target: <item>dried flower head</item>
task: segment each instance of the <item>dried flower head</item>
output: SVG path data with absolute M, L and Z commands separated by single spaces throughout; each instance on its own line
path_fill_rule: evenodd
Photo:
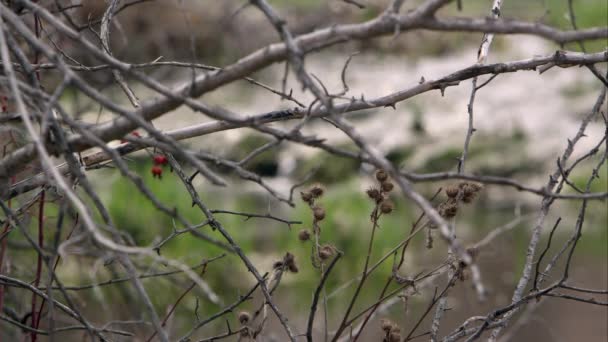
M 322 221 L 325 217 L 325 211 L 322 207 L 318 206 L 317 206 L 313 208 L 313 215 L 315 220 L 318 221 Z
M 483 187 L 483 185 L 482 184 L 474 183 L 468 183 L 469 186 L 471 190 L 475 192 L 479 192 Z
M 288 252 L 287 252 L 283 259 L 283 263 L 288 270 L 293 273 L 297 273 L 299 270 L 297 266 L 295 261 L 295 257 L 292 253 Z
M 310 204 L 313 199 L 313 195 L 309 192 L 305 191 L 306 192 L 300 192 L 302 200 L 305 202 Z
M 321 246 L 318 253 L 319 253 L 319 257 L 321 260 L 325 260 L 329 258 L 334 254 L 335 250 L 335 249 L 333 246 L 329 245 L 324 245 L 322 246 Z
M 459 190 L 458 186 L 452 185 L 450 186 L 448 186 L 445 190 L 446 194 L 449 198 L 453 198 L 457 197 Z
M 388 342 L 400 342 L 401 338 L 401 329 L 396 324 L 391 321 L 387 319 L 382 319 L 381 322 L 381 327 L 385 334 L 385 339 L 384 337 L 383 341 Z
M 317 198 L 321 197 L 324 193 L 324 189 L 322 185 L 318 184 L 316 184 L 312 186 L 309 191 L 313 197 L 313 198 Z
M 383 181 L 381 185 L 382 191 L 387 192 L 389 192 L 393 190 L 394 186 L 392 182 L 388 181 Z
M 238 313 L 238 319 L 241 324 L 244 325 L 248 323 L 250 321 L 251 317 L 250 313 L 246 311 L 242 311 Z
M 304 242 L 309 240 L 311 236 L 311 235 L 310 231 L 306 229 L 302 229 L 298 234 L 298 238 L 299 240 Z
M 291 253 L 290 252 L 286 252 L 286 253 L 283 259 L 284 262 L 287 263 L 292 261 L 295 260 L 295 256 Z
M 482 185 L 475 183 L 463 182 L 459 184 L 459 186 L 463 192 L 463 196 L 462 201 L 466 203 L 470 203 L 474 200 L 477 195 L 478 192 L 482 189 Z
M 455 217 L 458 211 L 458 204 L 456 200 L 451 199 L 441 204 L 438 207 L 438 212 L 442 217 L 447 219 Z
M 378 169 L 375 174 L 376 179 L 380 182 L 383 182 L 387 180 L 388 179 L 388 175 L 385 170 L 381 169 Z
M 393 329 L 394 325 L 395 324 L 388 319 L 383 319 L 379 322 L 381 323 L 381 328 L 384 332 L 388 333 Z
M 478 192 L 478 190 L 471 190 L 467 192 L 466 191 L 463 197 L 463 202 L 467 203 L 471 203 L 476 197 Z
M 378 203 L 382 201 L 383 199 L 383 197 L 379 189 L 375 188 L 369 188 L 366 192 L 369 197 L 370 198 L 376 202 Z
M 288 270 L 292 273 L 298 273 L 299 271 L 299 269 L 295 263 L 295 262 L 288 265 Z
M 385 199 L 380 205 L 380 209 L 381 213 L 386 214 L 387 214 L 391 213 L 394 209 L 394 203 L 389 199 Z

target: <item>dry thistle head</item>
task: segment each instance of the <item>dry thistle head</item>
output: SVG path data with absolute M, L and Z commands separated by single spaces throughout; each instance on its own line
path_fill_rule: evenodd
M 307 241 L 310 239 L 311 235 L 310 231 L 306 229 L 302 229 L 298 234 L 298 239 L 303 242 Z
M 240 336 L 244 338 L 250 336 L 250 331 L 248 327 L 246 327 L 240 331 Z
M 238 313 L 238 319 L 242 326 L 246 324 L 250 321 L 251 317 L 250 313 L 246 311 L 242 311 Z
M 483 187 L 483 185 L 482 184 L 474 183 L 468 183 L 469 189 L 474 192 L 479 192 Z
M 320 197 L 324 194 L 324 190 L 323 186 L 319 184 L 315 184 L 310 188 L 309 192 L 315 199 Z
M 482 186 L 478 184 L 474 183 L 468 183 L 467 182 L 460 184 L 462 185 L 461 187 L 463 191 L 463 196 L 462 201 L 465 203 L 470 203 L 474 200 L 477 195 L 477 194 L 482 188 Z
M 318 221 L 322 221 L 325 217 L 325 211 L 322 207 L 318 206 L 315 206 L 313 209 L 313 215 L 315 220 Z
M 390 199 L 386 199 L 380 204 L 380 208 L 381 213 L 386 214 L 390 214 L 394 209 L 394 204 Z
M 394 325 L 395 324 L 388 319 L 383 319 L 379 322 L 381 323 L 381 328 L 384 332 L 388 333 L 393 329 Z
M 459 190 L 458 186 L 453 185 L 449 185 L 445 190 L 446 195 L 450 198 L 456 198 L 458 194 Z
M 388 319 L 382 319 L 381 322 L 381 327 L 385 334 L 385 339 L 384 337 L 383 341 L 388 342 L 400 342 L 401 340 L 401 330 L 398 325 L 397 325 Z
M 335 249 L 333 246 L 329 245 L 325 245 L 321 246 L 318 253 L 321 260 L 326 260 L 331 257 L 334 253 Z
M 387 181 L 382 182 L 381 185 L 382 191 L 387 192 L 388 192 L 392 191 L 394 187 L 393 183 L 387 180 Z
M 383 197 L 379 189 L 375 188 L 369 188 L 366 192 L 369 198 L 373 200 L 377 203 L 380 203 L 383 199 Z
M 309 204 L 311 204 L 313 200 L 313 194 L 307 191 L 303 191 L 305 192 L 300 192 L 302 200 L 305 202 Z
M 375 174 L 375 177 L 379 182 L 383 182 L 387 180 L 388 179 L 388 175 L 385 170 L 381 169 L 378 169 Z
M 292 273 L 298 273 L 299 271 L 299 269 L 295 263 L 296 262 L 288 264 L 288 270 Z
M 458 211 L 458 204 L 456 200 L 451 199 L 441 204 L 438 207 L 438 212 L 442 217 L 447 219 L 455 217 Z
M 288 251 L 283 259 L 283 263 L 288 270 L 293 273 L 298 273 L 299 270 L 297 266 L 295 260 L 295 256 L 291 253 L 289 252 Z

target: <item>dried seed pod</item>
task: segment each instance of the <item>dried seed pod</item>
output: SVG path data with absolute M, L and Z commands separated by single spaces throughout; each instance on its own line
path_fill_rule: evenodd
M 382 319 L 381 322 L 381 329 L 387 333 L 388 333 L 393 329 L 394 323 L 393 323 L 388 319 Z
M 291 253 L 289 252 L 288 251 L 283 259 L 283 263 L 291 273 L 297 273 L 299 270 L 297 266 L 295 260 L 295 256 Z
M 302 200 L 307 203 L 311 203 L 312 199 L 313 199 L 313 195 L 309 192 L 300 192 Z
M 299 240 L 304 242 L 309 240 L 311 236 L 311 235 L 310 231 L 306 229 L 302 229 L 298 234 L 298 238 Z
M 248 323 L 250 321 L 251 317 L 250 313 L 246 311 L 242 311 L 238 313 L 238 319 L 241 324 L 244 325 Z
M 322 221 L 325 217 L 325 211 L 322 207 L 318 206 L 317 206 L 313 208 L 313 215 L 315 220 L 318 221 Z
M 456 186 L 453 185 L 449 186 L 445 189 L 446 194 L 449 198 L 453 198 L 457 197 L 459 190 L 460 189 Z
M 383 214 L 387 214 L 391 213 L 394 209 L 394 203 L 389 199 L 385 199 L 380 205 L 380 210 Z
M 366 192 L 368 196 L 368 197 L 372 199 L 378 203 L 382 201 L 383 199 L 383 197 L 379 189 L 375 188 L 369 188 Z
M 474 192 L 479 192 L 483 187 L 483 185 L 476 183 L 468 183 L 470 190 Z
M 294 260 L 295 260 L 295 256 L 292 253 L 288 252 L 287 252 L 284 257 L 283 260 L 286 263 L 288 263 Z
M 381 185 L 382 191 L 387 192 L 389 192 L 393 190 L 394 186 L 392 182 L 388 181 L 383 181 Z
M 290 263 L 288 266 L 288 270 L 292 273 L 298 273 L 299 271 L 299 269 L 295 263 Z
M 460 185 L 463 191 L 463 196 L 462 201 L 466 203 L 471 203 L 475 198 L 478 192 L 481 190 L 482 186 L 478 184 L 474 183 L 469 183 L 465 182 Z
M 321 260 L 325 260 L 331 257 L 334 253 L 334 247 L 330 245 L 323 245 L 319 250 L 319 257 Z
M 316 184 L 312 186 L 309 191 L 313 198 L 317 198 L 321 197 L 324 193 L 324 189 L 320 184 Z
M 458 209 L 458 205 L 457 201 L 453 200 L 449 200 L 445 202 L 440 204 L 438 208 L 438 211 L 440 215 L 441 216 L 448 219 L 456 216 Z
M 388 179 L 388 175 L 385 170 L 381 169 L 378 169 L 375 174 L 376 179 L 380 182 L 383 182 L 387 180 Z

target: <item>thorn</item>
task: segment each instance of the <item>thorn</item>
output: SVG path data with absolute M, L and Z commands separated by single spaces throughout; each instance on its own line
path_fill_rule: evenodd
M 387 108 L 385 107 L 390 107 L 394 110 L 396 110 L 396 104 L 394 103 L 390 103 L 392 104 L 388 104 L 383 107 Z

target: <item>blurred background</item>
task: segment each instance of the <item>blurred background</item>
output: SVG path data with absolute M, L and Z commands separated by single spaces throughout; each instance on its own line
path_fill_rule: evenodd
M 577 132 L 581 117 L 590 111 L 600 91 L 600 82 L 585 68 L 554 68 L 542 74 L 530 70 L 500 75 L 477 93 L 475 105 L 475 129 L 467 165 L 467 172 L 509 177 L 536 188 L 543 186 L 570 138 Z M 192 61 L 222 67 L 278 39 L 274 29 L 253 6 L 238 10 L 245 1 L 227 0 L 145 1 L 120 13 L 112 30 L 113 55 L 129 63 L 146 63 L 161 57 L 163 61 Z M 369 215 L 374 206 L 364 193 L 373 183 L 372 170 L 353 161 L 285 142 L 250 161 L 246 168 L 265 177 L 268 182 L 285 193 L 314 170 L 307 184 L 322 183 L 327 189 L 321 201 L 328 215 L 322 223 L 322 239 L 346 253 L 327 283 L 330 329 L 338 324 L 355 286 L 341 288 L 362 270 L 370 229 Z M 416 85 L 420 78 L 435 79 L 474 64 L 482 34 L 414 31 L 394 36 L 343 44 L 306 56 L 306 67 L 334 93 L 342 90 L 340 74 L 346 59 L 356 51 L 346 74 L 350 96 L 372 98 Z M 198 176 L 195 185 L 210 208 L 275 215 L 304 222 L 291 227 L 269 220 L 219 216 L 224 225 L 263 273 L 288 251 L 296 256 L 300 272 L 285 275 L 275 298 L 294 326 L 304 327 L 313 291 L 321 275 L 310 263 L 310 245 L 297 241 L 298 230 L 311 227 L 312 213 L 298 198 L 295 209 L 277 201 L 255 184 L 241 181 L 236 175 L 226 175 L 232 184 L 224 188 L 214 187 Z M 359 131 L 392 161 L 412 172 L 454 171 L 464 143 L 471 82 L 462 82 L 460 86 L 448 88 L 443 96 L 437 91 L 426 93 L 389 108 L 357 112 L 348 115 Z M 523 266 L 525 251 L 541 197 L 503 187 L 486 186 L 478 199 L 457 215 L 457 235 L 468 245 L 480 240 L 495 228 L 509 223 L 520 213 L 522 221 L 481 251 L 479 258 L 483 279 L 490 293 L 487 302 L 478 301 L 469 281 L 459 282 L 449 297 L 449 307 L 440 334 L 446 334 L 472 315 L 486 315 L 490 309 L 508 304 Z M 542 299 L 521 328 L 511 336 L 514 341 L 606 341 L 608 337 L 608 308 L 557 299 Z M 138 245 L 153 245 L 172 232 L 173 220 L 158 211 L 116 169 L 104 168 L 89 173 L 119 228 L 131 234 Z M 338 0 L 271 0 L 296 35 L 336 24 L 361 22 L 379 15 L 389 1 L 359 0 L 367 6 L 363 10 Z M 572 279 L 583 288 L 608 288 L 608 216 L 605 202 L 591 201 L 583 233 L 574 258 Z M 140 317 L 138 298 L 128 284 L 74 292 L 85 313 L 99 322 Z M 241 80 L 203 96 L 204 103 L 221 105 L 244 116 L 295 106 L 276 95 Z M 141 151 L 128 157 L 129 166 L 141 176 L 157 197 L 193 222 L 204 220 L 176 175 L 166 171 L 161 181 L 152 177 L 150 151 Z M 239 129 L 183 141 L 187 146 L 238 160 L 271 139 L 252 130 Z M 227 304 L 254 285 L 254 280 L 236 257 L 229 255 L 210 264 L 204 278 Z M 566 0 L 514 0 L 503 3 L 502 17 L 543 23 L 570 30 Z M 551 54 L 558 49 L 581 50 L 577 44 L 561 47 L 535 36 L 496 36 L 487 62 L 509 61 Z M 378 259 L 404 238 L 421 211 L 396 193 L 396 212 L 383 218 L 374 246 L 373 259 Z M 67 286 L 93 283 L 117 276 L 94 255 L 75 249 L 74 254 L 61 262 L 58 271 Z M 196 321 L 195 309 L 202 319 L 222 309 L 196 288 L 183 299 L 170 322 L 172 336 L 182 336 Z M 223 253 L 222 249 L 183 233 L 163 247 L 162 254 L 193 265 Z M 190 283 L 184 275 L 143 280 L 159 313 L 163 315 Z M 445 245 L 438 238 L 433 249 L 426 249 L 422 233 L 409 248 L 402 271 L 409 276 L 430 268 L 445 259 Z M 545 223 L 545 234 L 559 216 L 563 219 L 548 254 L 556 253 L 573 231 L 580 203 L 573 201 L 557 201 Z M 396 304 L 378 318 L 389 317 L 408 331 L 428 304 L 434 289 L 433 285 L 410 298 L 407 308 Z M 608 4 L 601 0 L 574 0 L 578 27 L 608 26 Z M 66 92 L 61 103 L 89 123 L 113 118 L 76 92 Z M 170 130 L 210 120 L 183 107 L 153 122 L 158 129 Z M 390 260 L 371 277 L 355 307 L 355 313 L 374 302 L 392 269 Z M 314 121 L 303 130 L 332 144 L 357 151 L 344 135 L 324 121 Z M 463 11 L 458 12 L 454 3 L 441 10 L 440 15 L 487 17 L 492 1 L 465 1 Z M 83 74 L 120 103 L 128 105 L 127 100 L 106 72 Z M 602 120 L 591 123 L 586 137 L 577 146 L 572 161 L 589 150 L 605 134 Z M 285 65 L 278 63 L 251 76 L 280 90 Z M 190 74 L 192 70 L 162 67 L 144 70 L 169 85 Z M 100 18 L 107 5 L 105 1 L 90 1 L 75 10 L 82 23 Z M 570 180 L 584 185 L 597 158 L 580 167 Z M 451 182 L 418 184 L 415 188 L 428 198 Z M 304 104 L 311 100 L 290 72 L 287 85 Z M 200 338 L 224 331 L 226 323 L 221 319 L 194 335 Z M 591 190 L 597 193 L 608 189 L 607 171 L 605 164 Z M 97 64 L 86 55 L 68 45 L 65 51 L 88 66 Z M 363 340 L 377 340 L 381 332 L 378 321 L 373 321 Z M 605 51 L 607 41 L 586 42 L 587 51 Z M 141 100 L 154 95 L 133 82 L 132 87 Z M 255 311 L 260 299 L 243 304 L 242 309 Z M 421 1 L 406 1 L 402 13 L 413 8 Z M 49 204 L 46 217 L 51 222 L 57 209 Z M 226 316 L 233 326 L 239 326 L 234 313 Z M 33 253 L 22 248 L 17 255 L 30 258 Z M 280 331 L 280 327 L 271 316 L 268 324 Z M 27 274 L 33 270 L 16 265 L 18 271 Z M 425 333 L 429 322 L 425 321 L 417 333 Z M 12 239 L 13 246 L 26 244 Z M 220 240 L 219 233 L 207 232 Z

